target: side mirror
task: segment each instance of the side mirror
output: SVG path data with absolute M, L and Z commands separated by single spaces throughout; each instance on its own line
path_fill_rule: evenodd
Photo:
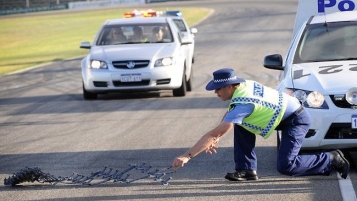
M 191 28 L 191 32 L 192 34 L 196 34 L 198 32 L 197 28 Z
M 186 38 L 182 38 L 181 41 L 181 45 L 188 45 L 193 43 L 193 41 L 190 41 L 192 40 Z
M 85 42 L 81 42 L 80 47 L 81 48 L 86 49 L 90 49 L 91 47 L 90 42 L 86 41 Z
M 263 66 L 269 69 L 278 70 L 284 70 L 283 65 L 282 67 L 283 63 L 283 60 L 281 55 L 279 54 L 272 54 L 274 55 L 269 55 L 265 57 L 263 62 Z

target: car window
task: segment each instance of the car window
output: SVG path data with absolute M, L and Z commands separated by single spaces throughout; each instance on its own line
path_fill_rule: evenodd
M 171 30 L 168 24 L 164 23 L 154 23 L 152 24 L 136 24 L 114 25 L 110 25 L 104 26 L 99 35 L 97 40 L 96 45 L 100 46 L 103 45 L 120 45 L 140 43 L 170 43 L 174 41 L 172 35 Z
M 185 25 L 183 21 L 184 20 L 178 19 L 174 19 L 174 21 L 176 25 L 181 32 L 187 32 L 186 26 Z
M 335 23 L 312 25 L 308 25 L 300 41 L 294 57 L 294 63 L 318 62 L 321 61 L 346 60 L 354 58 L 357 58 L 357 23 L 348 22 L 344 23 Z

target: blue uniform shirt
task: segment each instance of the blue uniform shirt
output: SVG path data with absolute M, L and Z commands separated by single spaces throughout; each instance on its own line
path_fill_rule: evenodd
M 252 113 L 254 109 L 254 105 L 252 104 L 235 104 L 234 108 L 227 113 L 223 120 L 225 122 L 229 122 L 237 124 L 241 124 L 244 118 L 248 116 Z M 294 112 L 300 107 L 300 104 L 296 98 L 291 96 L 286 96 L 288 97 L 288 101 L 286 110 L 284 114 L 283 119 L 284 119 L 289 116 Z

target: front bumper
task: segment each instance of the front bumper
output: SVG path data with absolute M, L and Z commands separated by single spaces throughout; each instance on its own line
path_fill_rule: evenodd
M 357 148 L 357 129 L 352 129 L 352 115 L 357 115 L 357 110 L 349 108 L 339 108 L 335 106 L 333 102 L 328 101 L 329 109 L 317 109 L 305 108 L 309 113 L 311 117 L 311 124 L 310 129 L 304 140 L 303 139 L 302 149 L 334 149 Z
M 83 68 L 82 75 L 85 89 L 90 92 L 97 93 L 104 93 L 114 91 L 146 91 L 167 90 L 171 90 L 179 88 L 182 84 L 183 68 L 176 66 L 166 66 L 164 67 L 150 67 L 138 69 L 119 69 L 112 70 L 104 69 L 95 69 Z M 122 75 L 140 75 L 142 81 L 136 82 L 138 81 L 124 82 L 120 79 Z

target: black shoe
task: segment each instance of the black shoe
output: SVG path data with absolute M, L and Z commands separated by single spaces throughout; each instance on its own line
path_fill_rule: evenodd
M 350 165 L 348 161 L 344 156 L 342 152 L 343 151 L 337 150 L 335 151 L 331 151 L 330 154 L 330 158 L 332 167 L 339 173 L 342 178 L 346 179 L 349 172 Z
M 252 170 L 237 170 L 233 173 L 227 173 L 225 177 L 225 179 L 227 179 L 231 181 L 237 181 L 254 180 L 258 180 L 258 177 L 256 171 Z

